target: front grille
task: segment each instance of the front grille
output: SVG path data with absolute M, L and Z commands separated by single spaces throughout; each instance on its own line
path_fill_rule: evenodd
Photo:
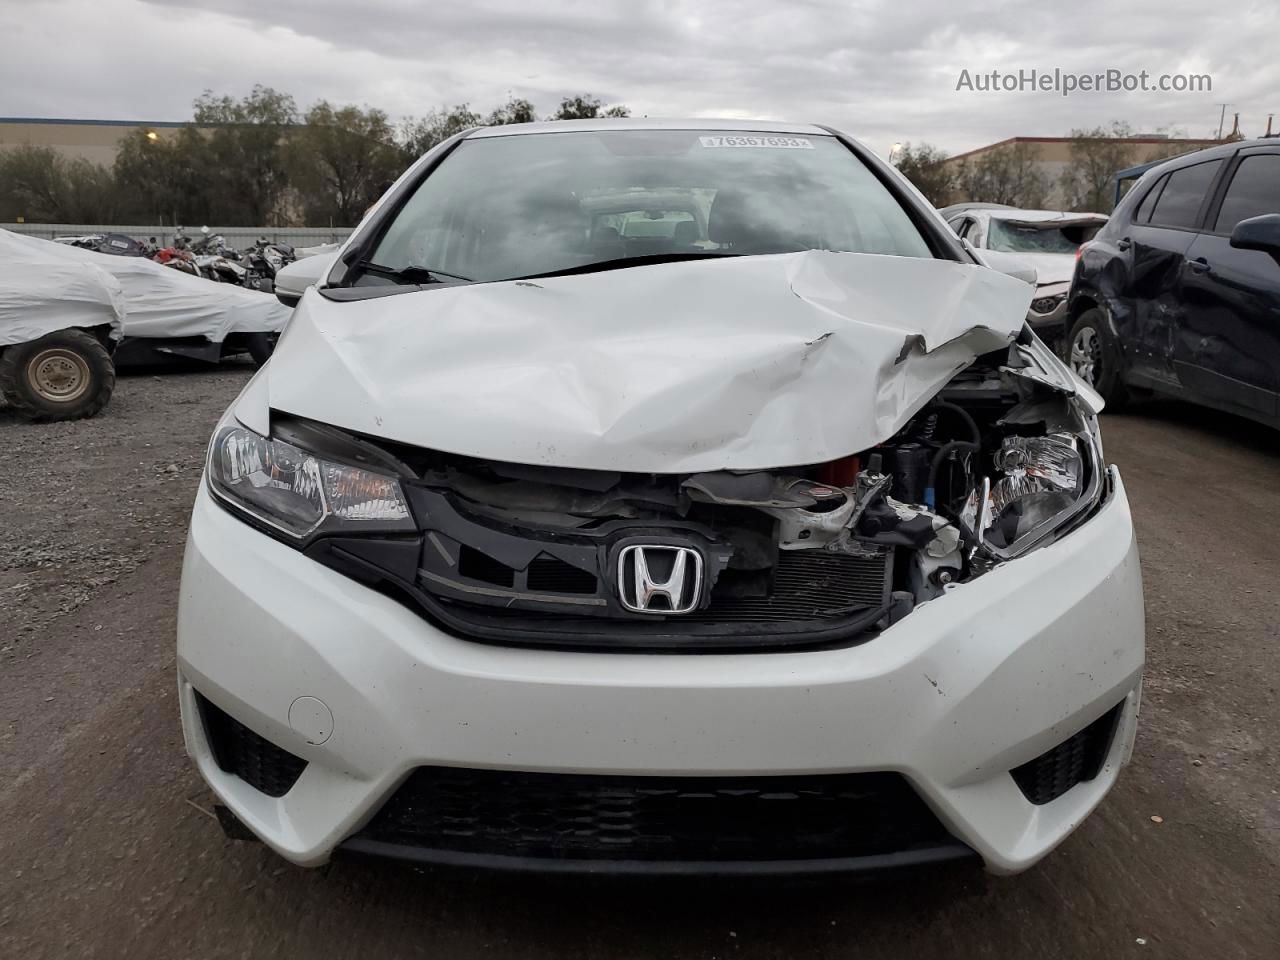
M 220 769 L 241 779 L 259 791 L 271 797 L 282 797 L 293 787 L 306 765 L 306 761 L 275 745 L 217 707 L 197 692 L 196 697 L 211 750 Z
M 826 859 L 882 855 L 934 848 L 956 843 L 906 781 L 895 773 L 872 773 L 786 777 L 706 778 L 601 776 L 489 771 L 433 767 L 416 769 L 357 838 L 428 850 L 570 860 L 595 859 L 667 861 L 745 861 Z
M 593 595 L 597 590 L 597 579 L 595 575 L 556 558 L 545 554 L 536 558 L 530 563 L 527 573 L 527 587 L 530 591 L 546 593 L 559 593 Z
M 684 619 L 701 622 L 785 622 L 830 619 L 857 610 L 881 606 L 887 602 L 891 591 L 892 552 L 887 550 L 873 556 L 857 556 L 814 550 L 780 551 L 769 597 L 720 598 L 713 593 L 710 607 Z
M 1094 779 L 1100 771 L 1108 753 L 1123 702 L 1079 732 L 1031 761 L 1012 770 L 1011 774 L 1020 789 L 1030 802 L 1037 805 L 1047 804 L 1061 796 L 1078 783 Z
M 510 567 L 476 549 L 464 544 L 459 548 L 458 571 L 461 576 L 486 583 L 504 587 L 511 587 L 514 582 L 515 570 Z

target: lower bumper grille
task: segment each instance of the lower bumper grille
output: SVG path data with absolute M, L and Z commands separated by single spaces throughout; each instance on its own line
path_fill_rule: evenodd
M 293 787 L 306 765 L 306 761 L 277 746 L 221 710 L 197 692 L 196 697 L 211 750 L 220 769 L 241 779 L 269 797 L 282 797 Z
M 392 845 L 442 852 L 556 860 L 696 861 L 707 862 L 810 860 L 874 857 L 959 846 L 905 780 L 897 774 L 875 773 L 788 777 L 714 778 L 599 776 L 486 771 L 450 768 L 418 768 L 352 843 L 353 848 Z
M 1100 771 L 1110 748 L 1117 723 L 1123 706 L 1122 702 L 1079 732 L 1031 761 L 1012 770 L 1011 774 L 1020 789 L 1030 802 L 1037 805 L 1047 804 L 1061 796 L 1078 783 L 1094 779 Z

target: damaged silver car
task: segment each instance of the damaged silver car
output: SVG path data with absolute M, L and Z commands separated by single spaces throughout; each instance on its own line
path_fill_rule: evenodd
M 437 147 L 405 174 L 345 245 L 322 284 L 306 292 L 273 357 L 217 425 L 191 527 L 179 620 L 180 681 L 187 748 L 235 823 L 299 864 L 321 864 L 337 849 L 434 862 L 556 870 L 808 872 L 927 862 L 976 854 L 995 872 L 1024 870 L 1069 834 L 1111 787 L 1134 742 L 1143 656 L 1142 594 L 1132 527 L 1118 471 L 1104 463 L 1096 416 L 1102 404 L 1024 326 L 1033 287 L 978 262 L 909 184 L 855 141 L 822 126 L 700 121 L 539 123 L 466 132 Z

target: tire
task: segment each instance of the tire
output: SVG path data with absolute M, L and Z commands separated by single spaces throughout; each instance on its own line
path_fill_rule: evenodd
M 1112 411 L 1120 410 L 1132 399 L 1124 381 L 1122 363 L 1117 345 L 1107 329 L 1101 308 L 1091 308 L 1083 313 L 1070 329 L 1063 351 L 1068 366 L 1099 393 Z
M 263 366 L 272 355 L 278 338 L 278 334 L 256 333 L 244 335 L 243 342 L 245 347 L 257 367 Z
M 116 378 L 114 365 L 108 352 L 99 340 L 83 330 L 68 329 L 51 333 L 36 340 L 8 347 L 0 357 L 0 390 L 11 405 L 28 418 L 38 421 L 74 420 L 92 417 L 105 407 L 113 392 Z

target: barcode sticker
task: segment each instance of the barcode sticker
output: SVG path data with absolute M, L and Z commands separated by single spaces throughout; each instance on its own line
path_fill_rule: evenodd
M 701 146 L 708 148 L 756 148 L 779 149 L 813 149 L 813 143 L 808 138 L 780 136 L 750 136 L 735 135 L 731 136 L 700 136 Z

